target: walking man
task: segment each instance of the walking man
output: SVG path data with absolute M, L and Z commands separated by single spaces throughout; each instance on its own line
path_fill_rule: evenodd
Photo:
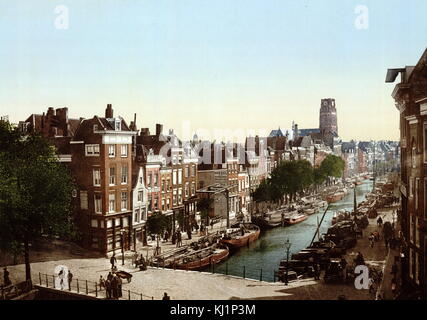
M 67 278 L 68 282 L 68 289 L 71 290 L 71 284 L 73 277 L 73 275 L 69 269 L 68 272 Z
M 170 300 L 170 296 L 167 296 L 169 295 L 165 292 L 164 291 L 164 295 L 162 299 L 163 300 Z
M 9 277 L 9 270 L 8 272 L 7 267 L 4 267 L 4 276 L 3 274 L 4 280 L 4 286 L 6 287 L 10 285 L 11 285 L 11 281 Z
M 111 267 L 113 271 L 115 267 L 115 265 L 117 262 L 117 260 L 115 256 L 115 253 L 113 253 L 112 257 L 110 259 Z

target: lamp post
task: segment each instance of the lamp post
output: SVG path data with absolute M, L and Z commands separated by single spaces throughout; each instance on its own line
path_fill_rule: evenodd
M 288 279 L 289 261 L 289 256 L 290 248 L 292 244 L 289 241 L 289 237 L 285 243 L 286 255 L 286 268 L 285 281 L 285 285 L 288 285 Z
M 121 244 L 122 260 L 122 267 L 124 264 L 124 239 L 125 229 L 121 229 L 120 231 L 121 237 Z

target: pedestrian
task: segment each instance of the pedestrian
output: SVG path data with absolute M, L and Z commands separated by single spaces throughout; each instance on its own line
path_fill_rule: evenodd
M 191 240 L 192 239 L 191 230 L 192 229 L 189 229 L 187 230 L 188 240 Z
M 370 247 L 373 248 L 374 246 L 374 236 L 372 233 L 369 238 Z
M 164 291 L 164 295 L 162 299 L 163 300 L 170 300 L 170 296 L 167 296 L 169 295 L 165 292 Z
M 68 289 L 71 290 L 71 284 L 73 277 L 73 273 L 72 275 L 71 270 L 68 270 L 67 281 L 68 279 Z
M 118 299 L 118 284 L 117 277 L 118 276 L 114 275 L 111 281 L 111 285 L 112 297 L 114 299 Z
M 61 268 L 61 269 L 58 274 L 58 278 L 60 279 L 59 283 L 60 285 L 60 289 L 63 290 L 64 282 L 64 268 Z
M 112 281 L 113 277 L 113 276 L 112 272 L 108 272 L 110 273 L 107 275 L 107 280 Z
M 383 222 L 383 221 L 380 215 L 377 220 L 377 224 L 379 228 L 380 227 L 381 229 Z
M 363 254 L 359 251 L 357 255 L 355 260 L 354 260 L 356 264 L 356 266 L 359 265 L 365 265 L 365 263 L 364 259 Z
M 113 253 L 112 257 L 110 259 L 111 267 L 113 271 L 115 267 L 115 265 L 117 262 L 117 260 L 115 256 L 115 253 Z
M 320 280 L 320 267 L 318 263 L 315 263 L 314 266 L 314 279 L 316 280 Z
M 138 267 L 138 256 L 139 256 L 137 252 L 135 250 L 135 252 L 132 258 L 132 264 L 136 267 Z
M 4 273 L 3 277 L 4 281 L 3 280 L 4 284 L 4 287 L 6 287 L 12 284 L 12 283 L 9 277 L 9 270 L 8 272 L 7 267 L 4 267 L 3 272 Z
M 112 297 L 112 286 L 111 282 L 107 277 L 107 280 L 105 282 L 106 293 L 106 297 L 107 299 L 111 299 Z
M 178 230 L 177 233 L 177 247 L 181 247 L 182 243 L 182 236 L 180 230 Z
M 117 276 L 116 278 L 117 280 L 117 294 L 119 298 L 122 297 L 122 280 L 121 278 Z
M 172 244 L 175 245 L 176 243 L 176 239 L 177 235 L 175 231 L 172 235 Z
M 385 248 L 388 249 L 389 245 L 389 238 L 385 237 L 384 238 L 385 244 Z
M 100 289 L 105 288 L 105 280 L 101 274 L 100 276 L 99 283 Z

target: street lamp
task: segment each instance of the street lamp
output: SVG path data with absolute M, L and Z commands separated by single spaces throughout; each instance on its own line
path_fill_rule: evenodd
M 285 281 L 285 285 L 288 285 L 288 279 L 289 261 L 289 256 L 290 248 L 292 244 L 292 243 L 289 242 L 289 237 L 285 243 L 286 255 L 286 270 Z
M 122 267 L 124 264 L 124 239 L 125 229 L 121 229 L 120 231 L 121 237 L 121 244 L 122 260 Z

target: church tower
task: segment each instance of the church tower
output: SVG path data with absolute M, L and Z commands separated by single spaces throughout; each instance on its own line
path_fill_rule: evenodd
M 338 136 L 337 115 L 335 103 L 335 99 L 331 99 L 330 98 L 326 99 L 322 99 L 321 101 L 320 116 L 319 127 L 321 134 L 325 134 L 329 132 L 334 133 Z

